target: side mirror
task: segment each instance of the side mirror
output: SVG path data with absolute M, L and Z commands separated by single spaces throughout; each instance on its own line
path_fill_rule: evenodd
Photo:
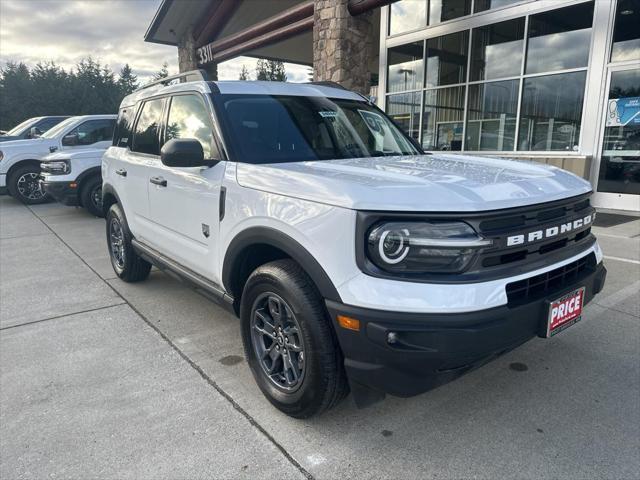
M 42 132 L 36 127 L 32 127 L 30 130 L 29 134 L 29 138 L 33 139 L 38 138 L 42 135 Z
M 78 134 L 73 133 L 65 135 L 62 139 L 62 145 L 65 146 L 74 146 L 78 144 L 79 138 Z
M 161 160 L 164 165 L 172 167 L 193 167 L 212 166 L 219 162 L 216 160 L 205 160 L 202 145 L 198 140 L 190 138 L 181 139 L 176 138 L 170 140 L 164 144 L 161 150 Z

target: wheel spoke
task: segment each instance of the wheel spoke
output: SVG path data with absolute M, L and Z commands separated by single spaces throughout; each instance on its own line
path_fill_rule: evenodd
M 276 336 L 272 333 L 264 329 L 259 327 L 256 325 L 254 325 L 254 329 L 260 333 L 261 334 L 268 337 L 273 340 L 276 341 Z
M 268 299 L 268 309 L 270 314 L 274 321 L 274 324 L 277 326 L 281 325 L 282 321 L 282 304 L 278 298 L 271 296 Z

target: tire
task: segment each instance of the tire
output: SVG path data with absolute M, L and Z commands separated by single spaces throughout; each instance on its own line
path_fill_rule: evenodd
M 18 166 L 10 175 L 7 182 L 7 187 L 10 195 L 25 204 L 29 205 L 33 205 L 45 203 L 49 201 L 49 197 L 40 187 L 39 181 L 40 171 L 39 165 L 32 163 L 27 163 L 24 165 Z
M 294 418 L 308 418 L 330 409 L 346 396 L 349 390 L 343 365 L 343 357 L 331 324 L 318 291 L 308 276 L 295 261 L 287 259 L 272 262 L 259 267 L 251 274 L 244 287 L 240 309 L 242 336 L 247 362 L 259 387 L 268 400 L 279 410 Z
M 120 206 L 116 203 L 110 207 L 106 219 L 106 231 L 107 243 L 112 267 L 119 278 L 129 283 L 138 282 L 144 280 L 148 277 L 151 268 L 151 264 L 143 259 L 135 252 L 131 243 L 132 236 L 127 224 L 125 217 Z
M 97 217 L 103 217 L 104 215 L 102 209 L 102 179 L 100 175 L 96 175 L 89 178 L 83 182 L 80 193 L 80 200 L 82 205 L 88 212 Z

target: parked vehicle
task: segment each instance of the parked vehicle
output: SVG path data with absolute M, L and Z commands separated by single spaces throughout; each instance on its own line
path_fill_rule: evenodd
M 111 144 L 115 123 L 116 115 L 87 115 L 68 118 L 45 133 L 39 138 L 28 140 L 6 142 L 0 145 L 0 193 L 8 192 L 12 196 L 26 204 L 34 204 L 46 202 L 48 198 L 42 189 L 39 181 L 40 169 L 40 162 L 44 156 L 57 151 L 71 151 L 92 148 L 96 149 L 105 148 Z
M 295 418 L 309 417 L 332 407 L 351 390 L 359 407 L 380 400 L 386 393 L 403 397 L 415 395 L 460 376 L 536 336 L 550 337 L 578 321 L 586 304 L 603 288 L 606 272 L 601 251 L 590 229 L 595 213 L 589 202 L 591 184 L 566 171 L 545 165 L 449 154 L 426 155 L 382 111 L 358 94 L 327 85 L 266 82 L 188 81 L 172 85 L 157 82 L 126 97 L 122 103 L 113 144 L 103 156 L 103 206 L 107 213 L 106 236 L 112 265 L 119 278 L 130 283 L 146 279 L 152 264 L 177 274 L 239 315 L 246 360 L 261 390 L 274 406 Z M 163 82 L 197 78 L 193 72 Z
M 102 187 L 101 162 L 105 149 L 92 149 L 69 152 L 57 152 L 44 157 L 40 165 L 41 169 L 41 188 L 45 193 L 59 202 L 71 206 L 82 206 L 95 216 L 103 217 L 102 204 Z
M 34 117 L 26 120 L 10 130 L 0 135 L 0 142 L 30 139 L 37 138 L 70 116 L 44 116 L 42 117 Z

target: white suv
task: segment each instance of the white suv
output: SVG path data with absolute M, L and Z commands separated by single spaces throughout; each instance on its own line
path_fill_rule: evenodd
M 131 282 L 146 279 L 152 264 L 173 272 L 239 315 L 247 362 L 264 395 L 279 409 L 299 419 L 317 414 L 336 404 L 351 389 L 358 407 L 378 401 L 387 393 L 403 397 L 418 394 L 457 377 L 536 336 L 549 337 L 579 321 L 584 305 L 603 288 L 606 273 L 602 253 L 590 230 L 595 213 L 589 202 L 590 183 L 560 169 L 532 163 L 454 155 L 426 155 L 381 111 L 358 94 L 329 85 L 264 82 L 217 82 L 193 81 L 170 85 L 156 83 L 129 96 L 122 103 L 114 143 L 103 156 L 103 205 L 107 213 L 106 236 L 113 268 L 121 279 Z
M 48 197 L 42 189 L 39 181 L 40 171 L 40 162 L 45 156 L 57 151 L 75 151 L 89 148 L 104 149 L 112 143 L 116 115 L 88 115 L 68 118 L 46 132 L 38 138 L 28 140 L 8 141 L 0 144 L 0 193 L 8 192 L 12 196 L 26 204 L 35 204 L 47 201 Z

